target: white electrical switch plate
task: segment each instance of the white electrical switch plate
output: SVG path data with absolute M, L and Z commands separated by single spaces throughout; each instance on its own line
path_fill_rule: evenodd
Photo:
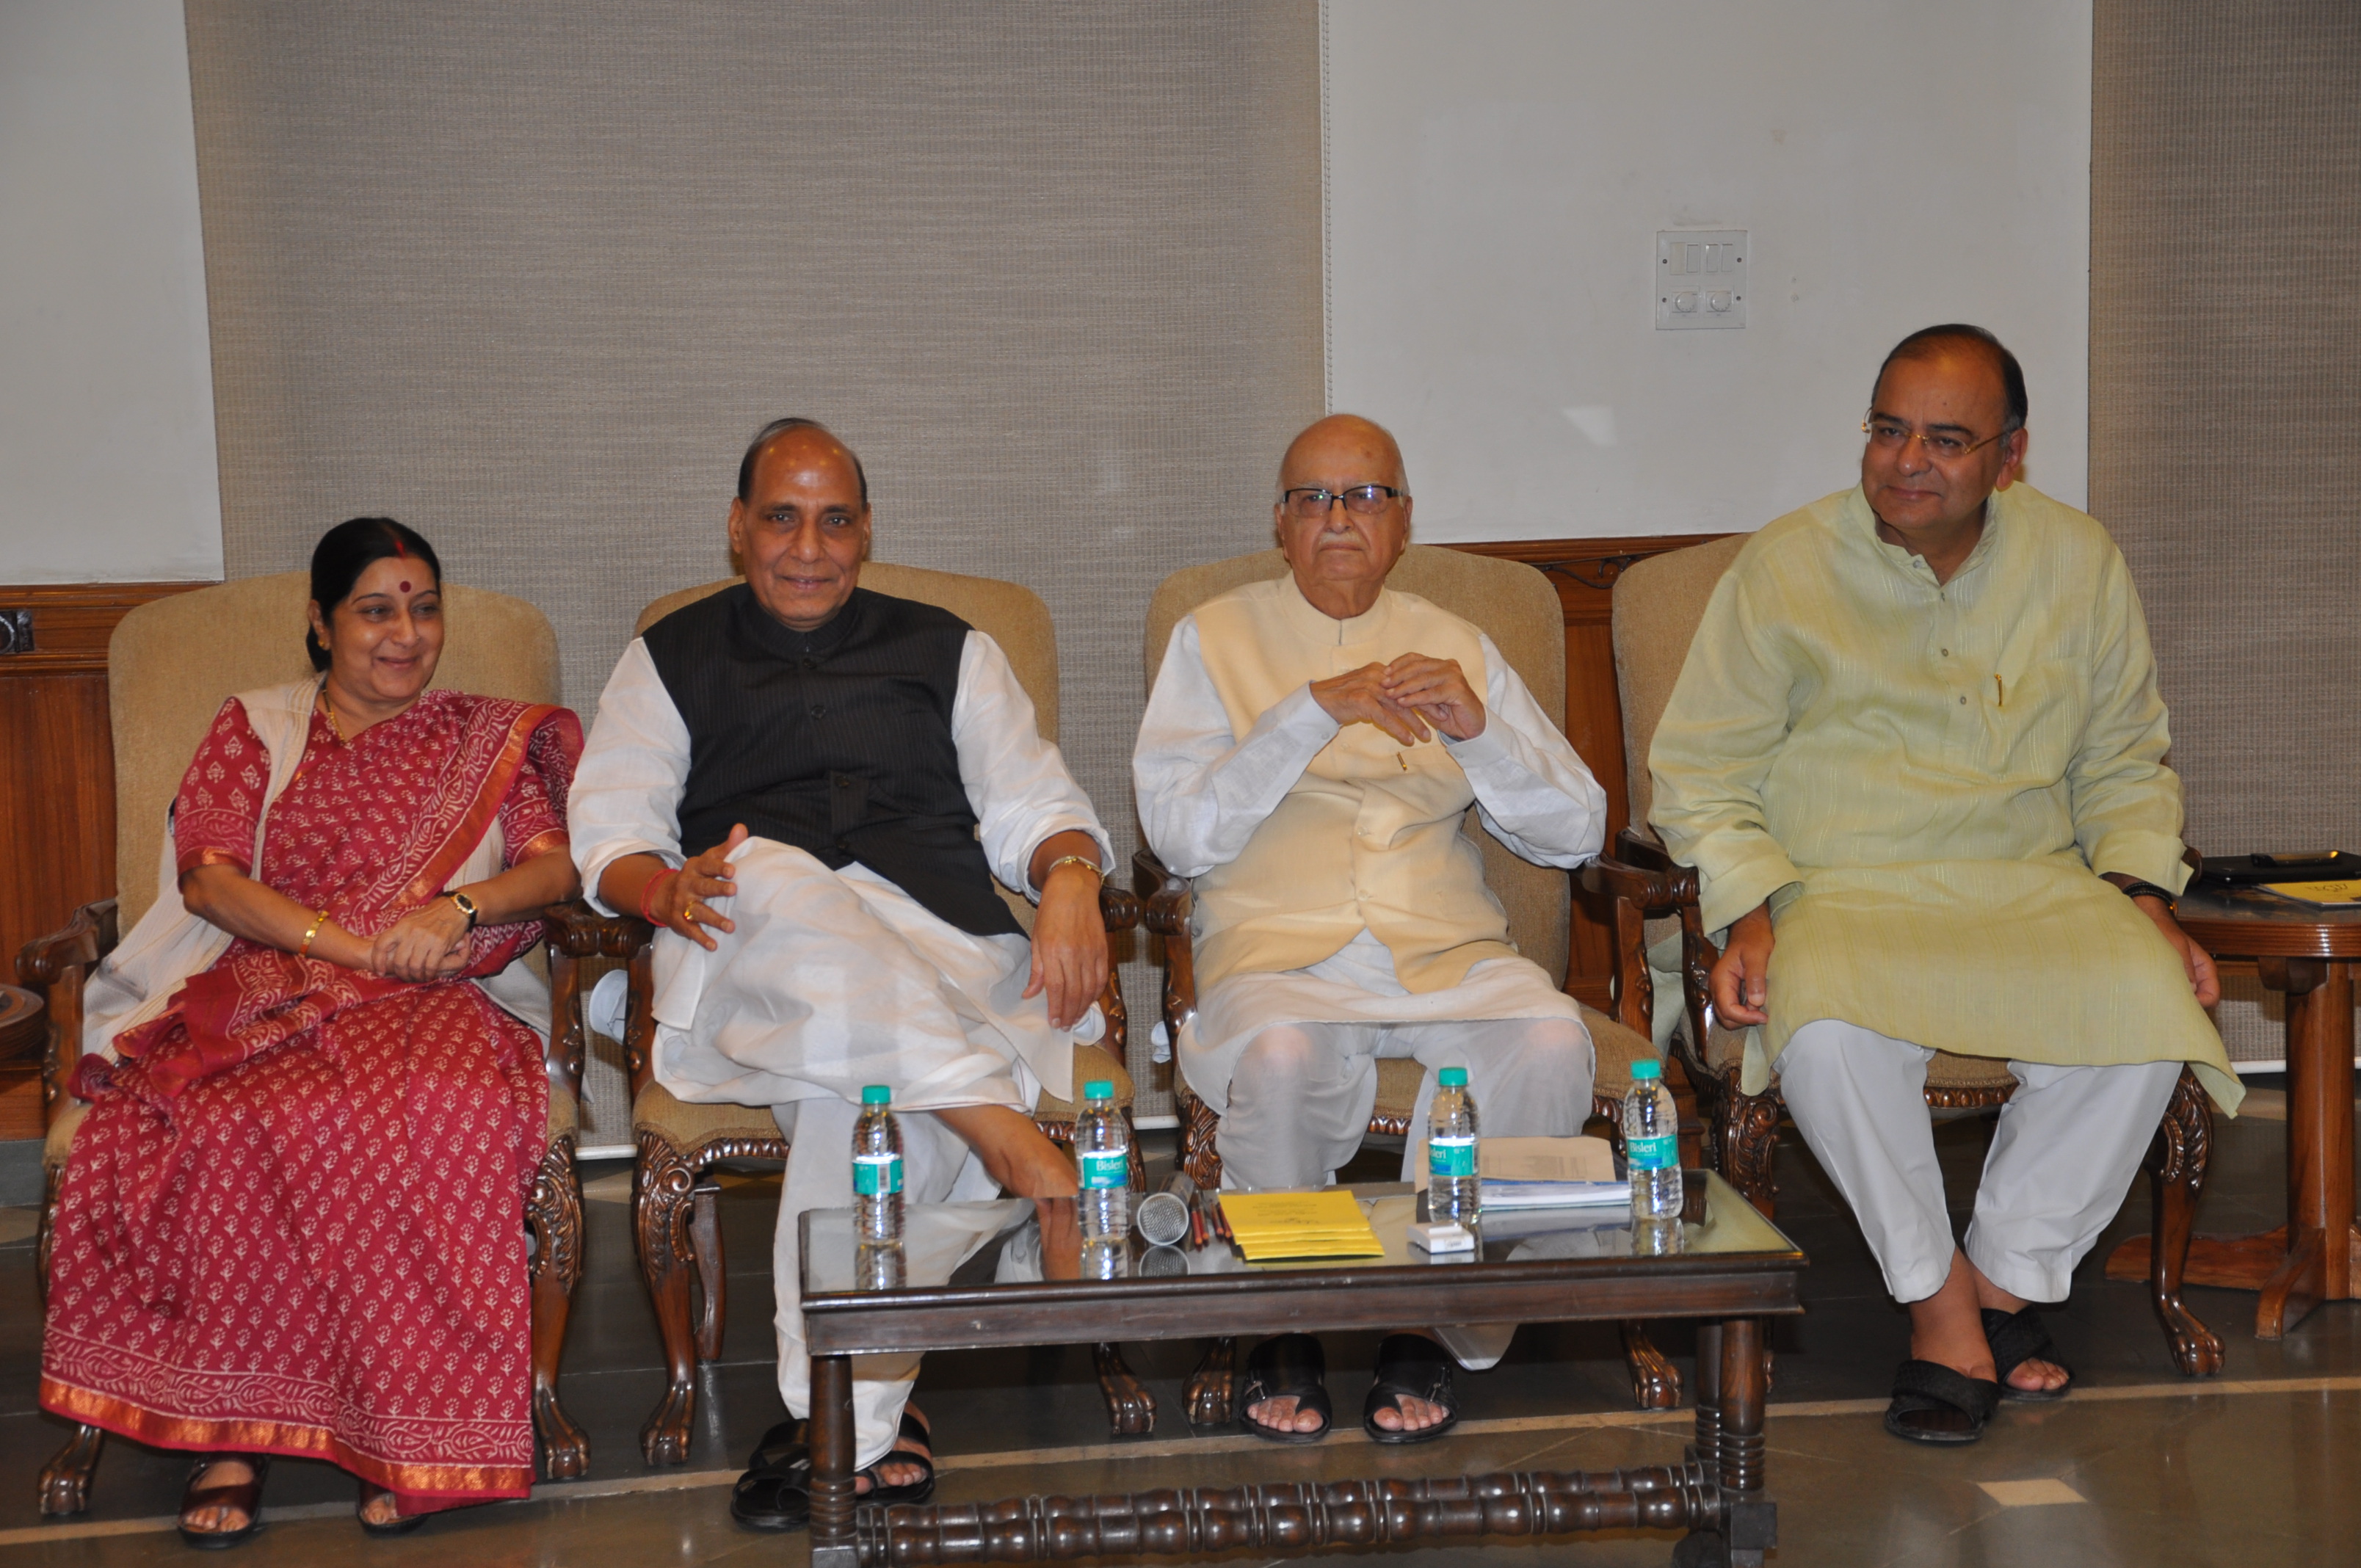
M 1654 319 L 1658 330 L 1723 329 L 1745 327 L 1751 247 L 1748 231 L 1657 231 Z

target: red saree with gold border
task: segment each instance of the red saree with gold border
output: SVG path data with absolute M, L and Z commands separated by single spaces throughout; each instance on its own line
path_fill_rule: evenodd
M 117 1036 L 118 1060 L 84 1057 L 76 1090 L 93 1105 L 77 1135 L 58 1201 L 39 1400 L 45 1409 L 162 1447 L 322 1457 L 401 1496 L 405 1513 L 528 1493 L 533 1476 L 529 1288 L 522 1214 L 546 1138 L 547 1094 L 540 1035 L 492 1003 L 470 979 L 499 973 L 540 938 L 539 921 L 478 928 L 461 975 L 423 985 L 382 979 L 240 939 L 174 993 L 165 1013 Z M 346 742 L 315 717 L 300 769 L 262 817 L 270 762 L 238 701 L 225 704 L 186 774 L 174 807 L 179 867 L 228 862 L 359 935 L 373 935 L 437 895 L 497 828 L 505 866 L 565 848 L 565 797 L 582 739 L 571 711 L 430 690 L 408 710 Z

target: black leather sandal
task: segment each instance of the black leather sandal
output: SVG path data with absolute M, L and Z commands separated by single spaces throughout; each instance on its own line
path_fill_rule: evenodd
M 388 1489 L 362 1478 L 359 1482 L 359 1493 L 356 1514 L 357 1521 L 364 1533 L 371 1537 L 387 1538 L 407 1535 L 416 1530 L 425 1523 L 430 1515 L 403 1516 L 399 1513 L 398 1499 L 396 1517 L 390 1521 L 377 1522 L 368 1519 L 367 1510 L 379 1497 L 394 1495 Z
M 1454 1365 L 1447 1352 L 1434 1341 L 1421 1335 L 1396 1333 L 1381 1342 L 1377 1358 L 1376 1377 L 1365 1401 L 1362 1423 L 1365 1432 L 1375 1442 L 1398 1445 L 1427 1442 L 1443 1435 L 1455 1425 L 1458 1416 Z M 1375 1415 L 1388 1409 L 1400 1415 L 1401 1398 L 1419 1398 L 1443 1407 L 1447 1412 L 1443 1420 L 1419 1430 L 1389 1430 L 1377 1424 Z
M 1269 1442 L 1305 1445 L 1323 1440 L 1333 1425 L 1333 1407 L 1324 1386 L 1324 1354 L 1318 1340 L 1310 1334 L 1286 1333 L 1264 1341 L 1250 1353 L 1237 1399 L 1240 1430 Z M 1309 1433 L 1272 1427 L 1253 1420 L 1247 1412 L 1256 1405 L 1269 1399 L 1294 1397 L 1298 1413 L 1309 1409 L 1320 1415 L 1322 1425 Z
M 731 1519 L 742 1528 L 763 1532 L 785 1532 L 806 1527 L 809 1519 L 812 1463 L 807 1436 L 807 1421 L 792 1420 L 772 1427 L 758 1442 L 750 1458 L 748 1468 L 734 1484 L 730 1505 Z
M 922 1504 L 931 1497 L 935 1486 L 935 1472 L 930 1455 L 898 1446 L 856 1475 L 868 1476 L 871 1490 L 857 1497 L 857 1503 L 884 1506 Z M 931 1449 L 930 1430 L 925 1422 L 906 1408 L 901 1414 L 897 1434 L 899 1442 L 916 1442 Z M 886 1486 L 878 1474 L 879 1466 L 889 1464 L 921 1466 L 925 1473 L 922 1480 L 899 1486 Z
M 185 1543 L 198 1550 L 225 1550 L 245 1542 L 260 1530 L 259 1500 L 269 1466 L 269 1454 L 218 1453 L 199 1457 L 192 1467 L 181 1504 L 179 1532 Z M 226 1531 L 192 1529 L 184 1521 L 191 1511 L 209 1508 L 235 1508 L 247 1513 L 247 1524 L 240 1530 Z M 251 1471 L 250 1479 L 240 1484 L 206 1486 L 199 1485 L 214 1464 L 227 1461 L 245 1463 Z
M 1981 1313 L 1985 1336 L 1994 1359 L 2002 1400 L 2034 1403 L 2051 1402 L 2064 1398 L 2072 1387 L 2072 1372 L 2055 1355 L 2051 1341 L 2036 1309 L 2030 1305 L 2013 1314 L 1988 1308 Z M 2008 1376 L 2026 1360 L 2043 1360 L 2057 1365 L 2068 1372 L 2068 1381 L 2053 1389 L 2026 1390 L 2009 1384 Z
M 1910 1442 L 1932 1445 L 1962 1445 L 1979 1441 L 2000 1399 L 2000 1387 L 1995 1380 L 1971 1378 L 1939 1364 L 1910 1358 L 1899 1365 L 1893 1387 L 1893 1398 L 1883 1421 L 1887 1431 Z

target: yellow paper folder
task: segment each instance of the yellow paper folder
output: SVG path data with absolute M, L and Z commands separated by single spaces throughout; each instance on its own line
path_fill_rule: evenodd
M 1339 1188 L 1309 1192 L 1223 1193 L 1220 1198 L 1221 1211 L 1235 1240 L 1250 1262 L 1287 1258 L 1379 1256 L 1384 1250 L 1351 1192 Z

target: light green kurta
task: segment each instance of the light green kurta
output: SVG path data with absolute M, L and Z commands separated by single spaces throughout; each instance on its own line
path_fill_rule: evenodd
M 1705 927 L 1718 931 L 1768 899 L 1776 928 L 1766 1027 L 1751 1031 L 1741 1083 L 1760 1093 L 1784 1043 L 1804 1024 L 1828 1017 L 1955 1054 L 2073 1065 L 2185 1059 L 2225 1111 L 2244 1094 L 2177 956 L 2147 916 L 2098 873 L 2121 872 L 2178 891 L 2185 882 L 2180 780 L 2162 762 L 2170 741 L 2144 618 L 2123 556 L 2096 521 L 2019 484 L 1993 496 L 1982 540 L 1947 586 L 1909 552 L 1883 542 L 1861 488 L 1828 497 L 1766 525 L 1742 550 L 1714 592 L 1650 751 L 1654 823 L 1675 858 L 1699 870 Z

